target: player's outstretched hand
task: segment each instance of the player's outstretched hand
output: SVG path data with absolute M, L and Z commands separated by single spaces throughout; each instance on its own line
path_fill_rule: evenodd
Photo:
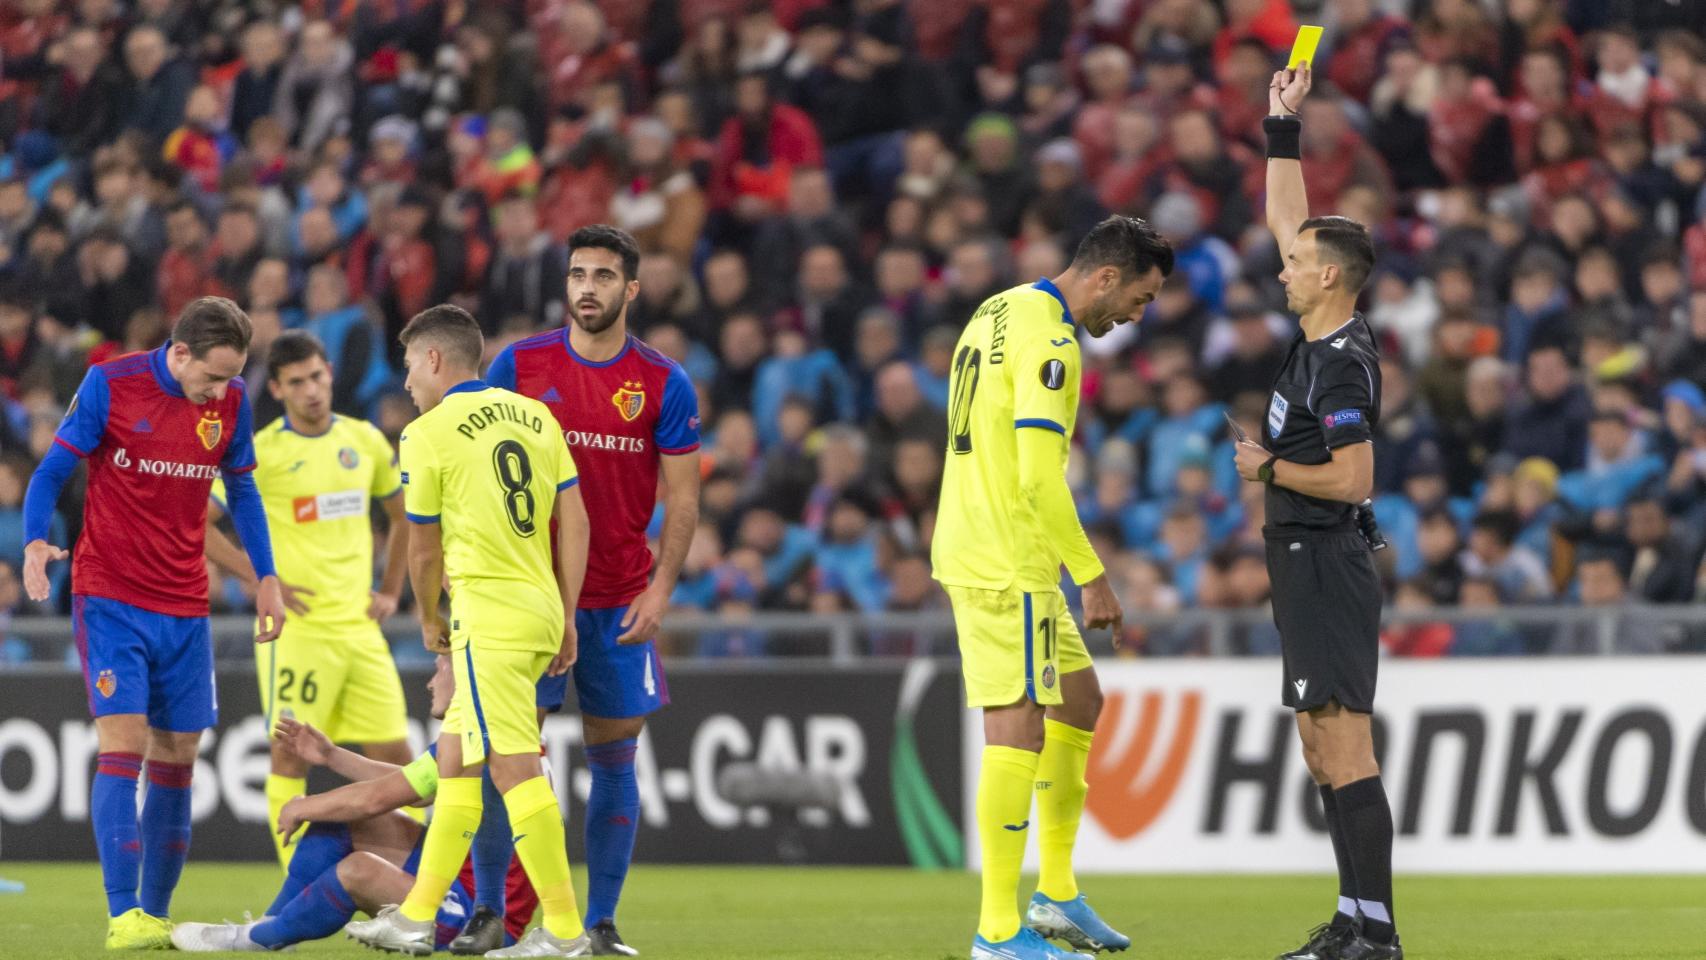
M 1117 598 L 1105 572 L 1083 586 L 1082 601 L 1086 629 L 1111 628 L 1117 645 L 1123 624 L 1123 615 Z
M 27 596 L 34 601 L 44 601 L 48 599 L 51 591 L 51 585 L 46 572 L 47 563 L 68 559 L 69 554 L 66 550 L 52 545 L 41 539 L 31 541 L 26 547 L 24 567 L 24 584 Z
M 284 846 L 289 846 L 292 837 L 304 821 L 300 812 L 307 797 L 297 796 L 289 800 L 280 811 L 278 823 L 278 831 L 284 841 Z
M 651 639 L 660 625 L 662 615 L 667 606 L 668 598 L 648 587 L 631 603 L 619 625 L 626 631 L 617 637 L 617 644 L 631 644 L 642 643 Z
M 423 620 L 421 626 L 423 645 L 428 652 L 439 655 L 448 655 L 451 650 L 450 638 L 445 623 L 440 619 L 435 618 L 430 620 Z
M 325 734 L 310 724 L 297 721 L 293 716 L 281 715 L 275 727 L 274 735 L 283 749 L 310 764 L 323 766 L 328 764 L 335 746 Z
M 1252 441 L 1244 440 L 1235 444 L 1235 466 L 1240 477 L 1249 481 L 1258 481 L 1258 470 L 1268 459 L 1270 455 L 1266 449 Z
M 281 634 L 286 614 L 286 610 L 279 581 L 276 576 L 270 575 L 261 579 L 257 589 L 255 602 L 257 618 L 257 632 L 254 642 L 261 644 L 272 642 Z
M 288 612 L 299 616 L 307 614 L 311 609 L 306 599 L 315 596 L 315 591 L 310 588 L 294 586 L 280 579 L 279 584 L 283 603 Z
M 567 672 L 578 659 L 578 634 L 574 620 L 574 611 L 570 610 L 566 618 L 562 642 L 559 652 L 548 665 L 546 673 L 550 676 L 559 676 Z
M 1284 69 L 1275 72 L 1270 82 L 1269 95 L 1269 114 L 1273 116 L 1283 116 L 1296 115 L 1312 86 L 1312 66 L 1306 62 L 1294 69 Z
M 398 608 L 400 600 L 398 596 L 372 590 L 370 594 L 370 604 L 366 615 L 371 619 L 381 623 L 393 615 Z

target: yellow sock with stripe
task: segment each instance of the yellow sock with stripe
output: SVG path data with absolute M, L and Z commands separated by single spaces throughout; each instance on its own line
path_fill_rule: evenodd
M 1078 891 L 1072 865 L 1072 855 L 1088 789 L 1085 777 L 1094 732 L 1052 720 L 1045 720 L 1045 744 L 1039 758 L 1036 774 L 1036 814 L 1040 863 L 1038 890 L 1048 898 L 1059 901 L 1077 898 Z
M 539 898 L 543 913 L 542 926 L 559 939 L 574 939 L 585 931 L 577 905 L 566 850 L 564 825 L 557 801 L 546 777 L 540 776 L 523 782 L 503 794 L 515 843 L 516 852 Z
M 400 910 L 403 916 L 413 921 L 428 921 L 435 917 L 446 893 L 460 872 L 482 818 L 481 779 L 476 777 L 440 778 L 434 805 L 433 817 L 428 827 L 415 880 Z
M 1016 899 L 1024 856 L 1033 788 L 1039 761 L 1037 753 L 1010 747 L 989 745 L 983 749 L 977 796 L 977 816 L 982 859 L 982 898 L 978 933 L 991 943 L 1008 940 L 1018 932 L 1021 921 Z
M 265 780 L 265 794 L 267 802 L 269 828 L 276 854 L 282 867 L 288 871 L 289 861 L 294 849 L 285 847 L 283 838 L 278 833 L 279 818 L 283 807 L 293 798 L 304 795 L 306 790 L 306 779 L 301 777 L 288 777 L 270 773 Z M 302 831 L 300 828 L 293 837 L 293 841 L 300 838 Z

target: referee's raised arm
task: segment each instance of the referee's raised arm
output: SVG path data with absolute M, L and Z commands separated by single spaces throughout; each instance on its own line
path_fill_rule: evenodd
M 1304 62 L 1296 70 L 1284 69 L 1274 73 L 1269 86 L 1269 113 L 1263 124 L 1268 144 L 1266 171 L 1266 220 L 1284 259 L 1298 234 L 1300 226 L 1310 215 L 1300 159 L 1301 124 L 1297 114 L 1312 85 L 1312 67 Z

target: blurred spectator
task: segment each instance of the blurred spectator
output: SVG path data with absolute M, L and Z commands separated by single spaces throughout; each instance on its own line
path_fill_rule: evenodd
M 527 317 L 534 327 L 547 328 L 562 325 L 565 313 L 567 258 L 565 250 L 539 229 L 536 207 L 522 196 L 511 196 L 498 204 L 494 212 L 494 229 L 496 247 L 479 314 L 488 336 L 494 334 L 499 320 L 519 315 Z
M 1552 648 L 1555 653 L 1660 653 L 1672 648 L 1680 641 L 1681 628 L 1633 611 L 1616 611 L 1633 603 L 1628 584 L 1628 553 L 1613 544 L 1586 551 L 1577 564 L 1576 592 L 1583 608 L 1598 608 L 1607 611 L 1610 619 L 1594 619 L 1576 622 L 1561 631 Z
M 1462 565 L 1468 578 L 1488 577 L 1496 585 L 1501 602 L 1512 603 L 1534 602 L 1552 598 L 1553 590 L 1542 561 L 1531 551 L 1515 544 L 1520 524 L 1514 513 L 1502 510 L 1482 513 L 1474 519 L 1467 549 L 1462 556 Z
M 1533 350 L 1527 357 L 1526 397 L 1512 408 L 1505 430 L 1503 449 L 1518 457 L 1539 456 L 1551 461 L 1566 471 L 1577 469 L 1584 463 L 1586 451 L 1584 440 L 1590 412 L 1587 394 L 1580 384 L 1576 383 L 1563 347 L 1554 345 L 1542 345 Z
M 331 22 L 314 19 L 303 26 L 295 52 L 287 61 L 277 83 L 277 91 L 272 113 L 280 122 L 291 145 L 305 151 L 315 151 L 329 136 L 346 132 L 355 98 L 354 77 L 351 71 L 355 56 L 350 44 L 339 36 Z
M 1393 656 L 1414 657 L 1440 657 L 1450 652 L 1454 637 L 1452 627 L 1446 623 L 1405 621 L 1388 625 L 1380 633 L 1380 643 L 1385 652 Z M 1408 614 L 1420 613 L 1431 608 L 1434 602 L 1425 585 L 1412 581 L 1405 581 L 1399 585 L 1393 605 L 1395 610 Z
M 903 440 L 918 439 L 941 443 L 947 434 L 947 422 L 945 413 L 927 403 L 918 387 L 916 375 L 910 364 L 895 360 L 877 372 L 875 379 L 875 408 L 865 427 L 870 440 L 869 464 L 874 475 L 881 477 L 889 475 L 893 469 L 896 448 Z
M 768 75 L 755 72 L 742 75 L 736 84 L 735 101 L 736 114 L 725 121 L 717 141 L 717 151 L 713 164 L 709 198 L 713 210 L 730 214 L 740 223 L 751 225 L 781 210 L 786 203 L 792 170 L 801 166 L 822 166 L 822 145 L 812 119 L 799 109 L 773 100 Z
M 131 30 L 124 40 L 125 75 L 118 87 L 114 111 L 120 130 L 138 130 L 152 146 L 161 144 L 184 117 L 185 104 L 194 80 L 192 67 L 175 55 L 169 40 L 159 28 L 151 24 L 143 24 Z
M 1693 598 L 1696 574 L 1699 569 L 1703 546 L 1699 530 L 1686 525 L 1671 525 L 1661 497 L 1651 490 L 1630 500 L 1625 507 L 1626 536 L 1632 552 L 1632 561 L 1628 579 L 1630 594 L 1648 603 L 1685 603 Z

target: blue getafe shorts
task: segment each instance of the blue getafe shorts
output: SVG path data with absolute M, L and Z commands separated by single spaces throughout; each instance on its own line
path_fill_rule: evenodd
M 615 639 L 623 633 L 621 622 L 629 607 L 577 610 L 578 658 L 570 673 L 555 677 L 541 677 L 536 690 L 536 705 L 553 713 L 561 709 L 566 700 L 569 677 L 573 677 L 581 714 L 614 719 L 647 716 L 669 702 L 667 685 L 654 642 L 619 646 Z
M 150 727 L 175 732 L 198 732 L 215 725 L 218 714 L 213 657 L 208 617 L 173 617 L 107 598 L 75 594 L 72 607 L 74 639 L 83 667 L 91 715 L 146 714 Z

